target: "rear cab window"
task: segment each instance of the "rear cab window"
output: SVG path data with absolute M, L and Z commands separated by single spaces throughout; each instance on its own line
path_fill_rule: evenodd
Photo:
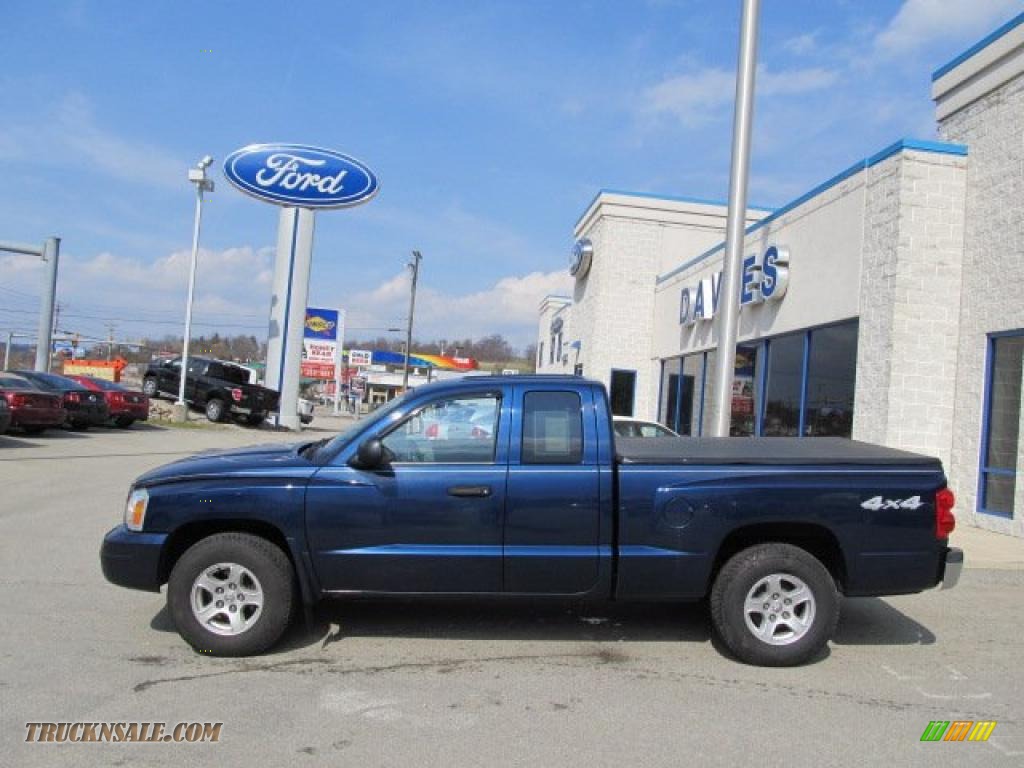
M 581 397 L 576 391 L 529 391 L 524 394 L 522 424 L 521 464 L 580 464 L 583 460 L 583 418 Z

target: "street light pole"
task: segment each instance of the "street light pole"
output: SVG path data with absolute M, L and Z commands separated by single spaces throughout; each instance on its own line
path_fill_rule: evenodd
M 719 437 L 729 436 L 731 420 L 731 401 L 734 372 L 739 309 L 739 280 L 745 232 L 749 162 L 753 115 L 759 8 L 760 0 L 743 0 L 735 98 L 730 182 L 723 272 L 717 316 L 718 346 L 713 381 L 715 404 L 711 435 Z
M 199 162 L 196 167 L 188 172 L 188 180 L 196 185 L 196 203 L 193 238 L 189 276 L 185 324 L 178 396 L 175 406 L 177 421 L 187 421 L 187 408 L 185 397 L 190 337 L 191 333 L 192 312 L 202 213 L 203 191 L 214 191 L 214 182 L 206 177 L 206 169 L 213 163 L 213 158 L 207 154 Z
M 409 315 L 408 319 L 403 372 L 403 393 L 408 390 L 409 368 L 409 359 L 411 351 L 411 344 L 418 277 L 419 268 L 422 257 L 419 251 L 413 250 L 413 259 L 408 265 L 412 271 Z

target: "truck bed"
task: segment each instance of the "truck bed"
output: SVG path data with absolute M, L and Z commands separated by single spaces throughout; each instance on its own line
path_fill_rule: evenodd
M 941 464 L 938 458 L 837 437 L 802 438 L 790 437 L 741 438 L 690 437 L 672 438 L 616 438 L 615 443 L 617 461 L 624 465 L 644 464 L 649 465 L 845 465 L 899 466 L 941 470 Z

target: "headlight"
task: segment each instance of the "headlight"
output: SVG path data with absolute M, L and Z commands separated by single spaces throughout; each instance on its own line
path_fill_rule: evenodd
M 141 531 L 143 527 L 149 498 L 148 491 L 144 488 L 132 490 L 127 500 L 124 518 L 124 523 L 127 528 L 134 531 Z

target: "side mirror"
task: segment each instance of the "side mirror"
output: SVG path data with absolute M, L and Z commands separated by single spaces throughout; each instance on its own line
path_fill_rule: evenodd
M 386 451 L 380 438 L 372 437 L 361 443 L 358 449 L 355 457 L 358 467 L 364 469 L 374 469 L 384 464 L 386 456 Z

